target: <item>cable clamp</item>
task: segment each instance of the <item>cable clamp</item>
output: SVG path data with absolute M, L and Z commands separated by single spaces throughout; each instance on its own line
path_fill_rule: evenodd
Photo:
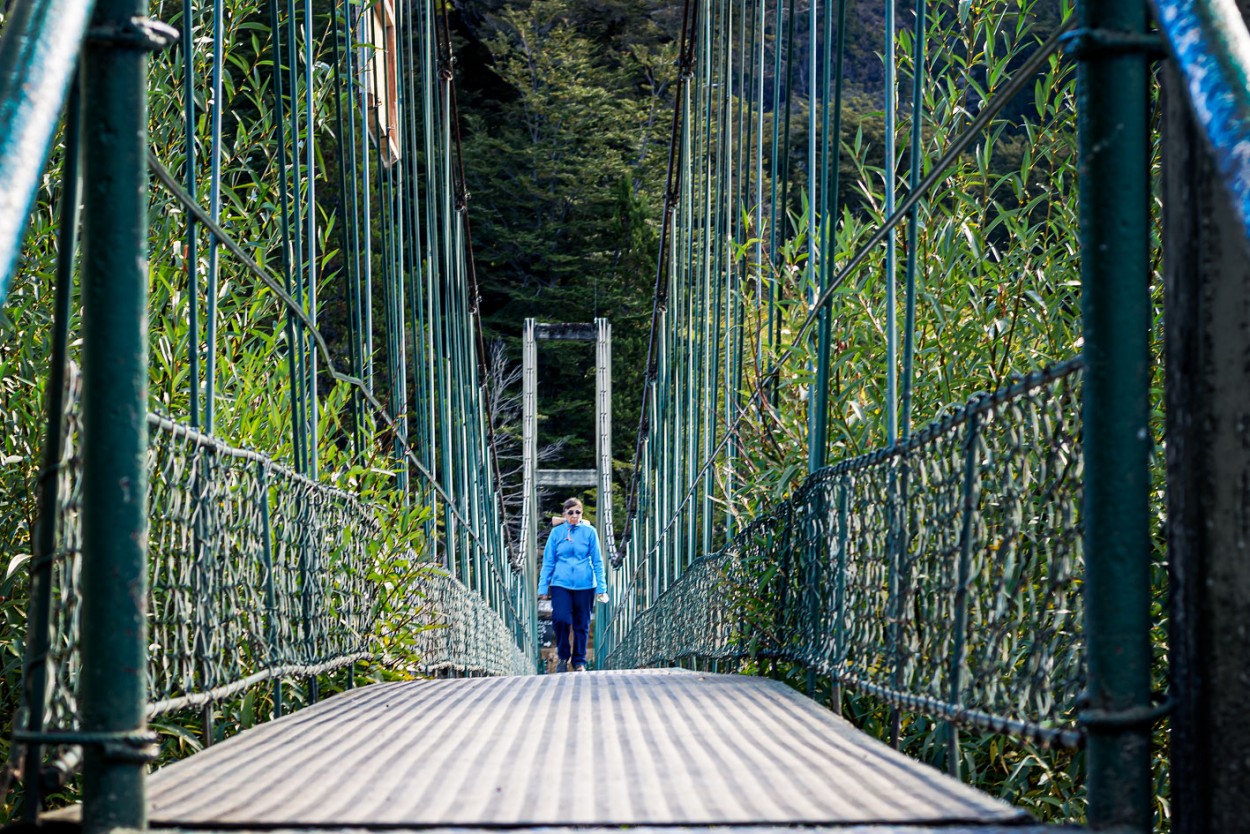
M 678 71 L 679 77 L 682 82 L 687 82 L 693 79 L 695 71 L 695 59 L 692 53 L 679 55 L 678 64 Z
M 1083 727 L 1089 729 L 1122 729 L 1149 726 L 1169 714 L 1173 707 L 1173 700 L 1169 696 L 1160 702 L 1152 705 L 1137 706 L 1122 710 L 1085 709 L 1080 712 L 1078 720 Z
M 1155 33 L 1148 34 L 1130 33 L 1107 29 L 1095 29 L 1079 28 L 1060 36 L 1060 42 L 1066 51 L 1079 60 L 1086 60 L 1093 57 L 1131 53 L 1144 53 L 1149 60 L 1156 60 L 1167 56 L 1162 37 Z
M 92 44 L 150 52 L 157 52 L 167 48 L 180 40 L 181 34 L 178 29 L 164 22 L 143 16 L 135 16 L 126 20 L 101 23 L 91 26 L 86 33 L 86 40 Z
M 159 754 L 159 737 L 156 732 L 148 730 L 99 731 L 67 731 L 35 732 L 18 730 L 13 733 L 12 740 L 17 743 L 50 746 L 68 746 L 99 747 L 106 759 L 136 763 L 146 763 L 156 760 Z

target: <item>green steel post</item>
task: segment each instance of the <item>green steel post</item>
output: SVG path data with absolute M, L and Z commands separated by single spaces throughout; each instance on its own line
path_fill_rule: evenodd
M 756 298 L 755 313 L 760 316 L 765 281 L 764 238 L 764 107 L 765 75 L 764 71 L 767 35 L 767 0 L 759 0 L 758 29 L 760 33 L 758 40 L 758 58 L 753 64 L 758 70 L 758 83 L 756 91 L 756 103 L 758 115 L 758 128 L 755 133 L 755 178 L 756 222 L 755 235 L 756 267 L 757 271 L 755 292 Z M 764 338 L 756 337 L 756 361 L 759 366 L 764 367 Z
M 147 616 L 147 249 L 147 52 L 105 34 L 87 40 L 83 58 L 83 127 L 95 139 L 84 147 L 84 194 L 82 290 L 84 311 L 82 636 L 81 725 L 84 732 L 130 734 L 145 731 Z M 119 754 L 94 744 L 85 750 L 83 784 L 83 827 L 88 833 L 147 825 L 143 757 Z M 147 16 L 146 0 L 99 0 L 91 24 L 100 33 L 125 31 Z
M 903 373 L 901 403 L 901 436 L 905 439 L 910 436 L 915 335 L 916 293 L 916 276 L 918 252 L 920 203 L 916 202 L 909 213 L 907 229 Z M 926 0 L 916 0 L 913 64 L 912 117 L 910 144 L 910 166 L 909 191 L 915 194 L 921 180 L 922 159 L 923 95 L 925 72 Z
M 35 541 L 35 553 L 31 563 L 31 584 L 25 662 L 25 703 L 29 710 L 25 731 L 35 733 L 42 732 L 47 698 L 47 656 L 50 646 L 53 559 L 56 555 L 59 469 L 64 447 L 64 418 L 67 380 L 68 346 L 73 293 L 74 261 L 78 245 L 77 234 L 81 193 L 80 166 L 80 109 L 79 81 L 74 81 L 71 87 L 65 115 L 65 151 L 61 198 L 52 349 L 45 395 L 47 424 L 39 486 L 39 516 Z M 24 756 L 24 776 L 25 792 L 21 819 L 34 824 L 41 809 L 40 778 L 42 751 L 40 744 L 27 744 Z
M 817 175 L 820 158 L 817 151 L 818 114 L 820 95 L 816 81 L 818 74 L 817 56 L 818 44 L 818 2 L 811 0 L 809 9 L 808 32 L 809 71 L 808 100 L 808 210 L 808 232 L 807 243 L 808 261 L 805 271 L 805 280 L 809 303 L 815 300 L 818 277 L 816 271 L 819 257 L 823 254 L 818 247 L 818 206 Z
M 845 633 L 846 629 L 845 618 L 845 585 L 847 562 L 846 556 L 847 540 L 847 523 L 848 511 L 847 480 L 849 476 L 844 474 L 839 478 L 838 495 L 838 557 L 835 581 L 835 630 L 834 635 L 835 655 L 831 679 L 831 709 L 837 716 L 842 714 L 842 700 L 841 693 L 846 645 Z
M 826 135 L 822 140 L 826 151 L 822 175 L 830 181 L 822 185 L 822 205 L 832 204 L 832 212 L 821 209 L 825 224 L 824 238 L 826 251 L 821 260 L 820 281 L 821 294 L 827 289 L 837 246 L 836 228 L 840 210 L 840 144 L 846 37 L 846 13 L 850 0 L 837 0 L 838 4 L 833 88 L 832 127 L 827 100 L 823 123 Z M 818 446 L 809 451 L 809 467 L 812 472 L 826 465 L 828 441 L 828 381 L 832 336 L 832 305 L 827 303 L 820 309 L 818 356 L 817 417 L 813 434 Z M 827 49 L 823 86 L 827 93 L 830 83 L 829 58 Z M 827 45 L 831 35 L 829 16 L 826 11 L 825 39 Z
M 314 20 L 311 0 L 304 0 L 304 13 L 305 120 L 307 133 L 305 141 L 307 190 L 307 230 L 305 242 L 307 249 L 306 263 L 307 275 L 306 281 L 307 311 L 315 330 L 317 323 L 317 261 L 316 216 L 317 212 L 316 191 L 317 170 L 315 165 L 317 144 L 314 138 L 313 96 L 314 92 L 313 32 Z M 305 347 L 306 342 L 301 342 L 301 352 L 307 350 L 307 383 L 308 435 L 307 444 L 310 474 L 315 480 L 319 471 L 318 438 L 317 351 Z
M 900 661 L 900 623 L 902 615 L 901 584 L 901 556 L 899 522 L 899 468 L 896 463 L 889 468 L 886 500 L 888 524 L 887 541 L 885 557 L 888 561 L 887 622 L 886 630 L 887 654 L 891 666 L 892 686 L 897 692 L 902 688 L 902 669 Z M 890 724 L 889 743 L 892 748 L 898 749 L 901 729 L 901 712 L 897 706 L 891 706 L 890 711 Z
M 281 262 L 286 292 L 292 293 L 292 274 L 290 236 L 290 201 L 288 189 L 286 127 L 284 108 L 281 31 L 279 8 L 276 0 L 269 0 L 270 25 L 273 43 L 272 47 L 275 123 L 278 141 L 278 174 L 282 231 Z M 299 460 L 303 437 L 298 417 L 298 371 L 296 363 L 295 334 L 295 314 L 289 311 L 286 316 L 287 365 L 290 384 L 292 439 L 294 457 Z
M 888 218 L 894 214 L 896 195 L 896 109 L 897 105 L 895 48 L 896 0 L 885 0 L 885 50 L 883 58 L 885 70 L 885 105 L 884 216 Z M 897 359 L 896 234 L 891 230 L 886 241 L 885 273 L 886 289 L 886 328 L 887 350 L 886 398 L 887 444 L 892 447 L 897 439 L 898 414 L 897 409 Z
M 333 3 L 330 22 L 331 40 L 331 61 L 333 68 L 333 86 L 335 137 L 338 190 L 342 203 L 341 214 L 351 210 L 350 219 L 339 218 L 339 241 L 345 253 L 358 253 L 355 237 L 357 218 L 353 205 L 350 210 L 346 205 L 351 203 L 347 182 L 347 149 L 343 140 L 349 135 L 344 131 L 342 107 L 344 95 L 344 66 L 340 59 L 339 29 L 340 5 L 337 1 Z M 354 268 L 358 254 L 343 258 L 344 298 L 347 306 L 348 360 L 351 374 L 358 377 L 358 350 L 359 346 L 355 304 L 359 295 L 353 292 L 356 285 Z M 363 448 L 361 435 L 359 390 L 353 389 L 349 406 L 353 460 L 359 461 Z
M 778 238 L 778 195 L 779 157 L 781 142 L 778 103 L 781 93 L 782 63 L 782 29 L 784 0 L 777 0 L 774 34 L 774 62 L 772 96 L 772 144 L 770 150 L 770 195 L 769 246 L 768 261 L 770 268 L 768 283 L 767 331 L 766 338 L 760 338 L 761 344 L 767 343 L 772 350 L 777 350 L 774 341 L 777 293 L 777 282 L 779 277 Z M 775 385 L 770 382 L 770 393 L 775 390 Z M 763 102 L 761 97 L 761 122 L 763 110 Z M 784 210 L 781 214 L 783 222 L 785 215 Z M 763 235 L 761 230 L 756 233 Z
M 795 64 L 794 54 L 796 49 L 795 22 L 797 18 L 794 0 L 788 0 L 787 18 L 785 104 L 783 114 L 784 131 L 781 143 L 780 184 L 779 192 L 780 206 L 774 206 L 774 223 L 779 218 L 780 248 L 784 248 L 788 239 L 790 178 L 791 122 Z M 780 351 L 782 338 L 782 315 L 779 308 L 774 323 L 773 343 Z M 775 283 L 777 290 L 776 303 L 780 306 L 782 286 L 780 282 L 781 273 L 779 271 Z M 779 377 L 773 377 L 771 395 L 775 405 L 779 384 Z M 776 251 L 773 256 L 774 267 L 780 270 L 781 262 Z M 774 115 L 777 108 L 774 102 Z
M 259 487 L 262 536 L 262 563 L 265 574 L 266 611 L 268 647 L 266 653 L 268 662 L 272 663 L 275 657 L 280 654 L 280 633 L 278 621 L 280 614 L 277 604 L 272 555 L 272 531 L 268 477 L 268 472 L 264 462 L 258 461 L 256 465 L 257 479 Z M 283 697 L 282 682 L 280 678 L 275 678 L 273 684 L 273 718 L 281 717 L 283 710 Z
M 1150 262 L 1148 93 L 1149 59 L 1147 51 L 1093 47 L 1082 54 L 1078 74 L 1078 147 L 1080 158 L 1081 267 L 1086 370 L 1083 408 L 1086 467 L 1084 506 L 1086 625 L 1088 647 L 1088 710 L 1082 717 L 1088 730 L 1089 822 L 1095 828 L 1146 832 L 1153 826 L 1150 757 L 1151 726 L 1131 719 L 1150 708 L 1150 636 L 1149 425 Z M 1089 0 L 1077 10 L 1092 44 L 1116 37 L 1125 42 L 1141 41 L 1147 30 L 1147 8 L 1140 0 Z
M 298 584 L 301 603 L 301 627 L 303 638 L 305 662 L 312 663 L 316 653 L 316 645 L 314 627 L 314 611 L 311 591 L 314 584 L 320 580 L 310 561 L 312 544 L 310 540 L 311 530 L 317 526 L 313 523 L 306 525 L 300 530 Z M 313 674 L 308 676 L 307 697 L 307 704 L 316 703 L 318 692 L 318 677 Z M 312 500 L 309 493 L 303 491 L 298 498 L 298 503 L 306 505 Z
M 375 349 L 373 330 L 373 261 L 372 218 L 370 180 L 370 149 L 368 117 L 365 113 L 365 101 L 369 91 L 361 91 L 359 103 L 361 110 L 359 141 L 361 168 L 361 195 L 364 233 L 362 242 L 364 284 L 363 307 L 363 378 L 369 391 L 376 392 L 373 361 Z M 347 29 L 349 36 L 352 32 L 352 13 L 349 6 Z M 354 45 L 350 37 L 346 49 L 350 55 Z
M 955 589 L 952 656 L 950 663 L 948 700 L 953 704 L 958 704 L 963 690 L 963 671 L 966 656 L 967 602 L 972 570 L 973 521 L 978 502 L 976 491 L 978 458 L 979 416 L 974 412 L 968 420 L 965 450 L 960 547 L 957 582 Z M 959 730 L 953 722 L 947 722 L 947 767 L 951 777 L 960 778 Z
M 204 705 L 201 709 L 201 720 L 202 724 L 201 737 L 202 743 L 204 748 L 211 747 L 215 740 L 215 711 L 214 707 L 211 703 Z
M 828 283 L 829 263 L 832 259 L 835 240 L 834 225 L 828 213 L 829 196 L 828 191 L 830 112 L 828 93 L 831 84 L 832 16 L 826 6 L 823 33 L 824 59 L 820 98 L 822 116 L 821 150 L 819 161 L 821 176 L 819 215 L 816 214 L 815 186 L 810 187 L 814 195 L 810 198 L 812 215 L 809 231 L 812 240 L 820 240 L 819 254 L 820 264 L 815 266 L 815 248 L 809 256 L 809 268 L 813 268 L 812 279 L 817 295 L 823 295 Z M 816 380 L 809 407 L 808 472 L 815 472 L 827 463 L 828 368 L 831 350 L 831 311 L 829 303 L 820 308 L 817 339 Z M 813 98 L 810 105 L 813 113 L 810 129 L 814 142 L 817 99 Z M 814 170 L 818 161 L 813 145 L 810 164 Z M 837 164 L 838 141 L 834 137 L 834 164 Z M 810 77 L 816 78 L 814 66 Z M 844 0 L 839 0 L 839 5 L 844 7 Z
M 192 0 L 183 0 L 183 27 L 185 35 L 182 39 L 184 118 L 185 185 L 188 194 L 195 200 L 197 193 L 195 73 L 194 6 Z M 186 244 L 186 257 L 189 329 L 188 349 L 190 384 L 190 424 L 192 428 L 200 427 L 200 402 L 199 331 L 198 233 L 196 221 L 193 215 L 188 214 Z
M 802 631 L 804 642 L 800 647 L 802 661 L 808 667 L 806 684 L 807 696 L 814 700 L 816 696 L 817 674 L 808 651 L 815 639 L 820 607 L 819 590 L 821 584 L 817 580 L 818 549 L 820 545 L 820 539 L 807 533 L 805 544 L 801 551 L 803 562 L 799 575 L 799 580 L 802 584 L 806 626 Z M 817 512 L 804 521 L 809 524 L 816 518 L 824 517 L 823 497 L 824 493 L 821 489 L 822 505 Z
M 292 215 L 289 229 L 291 236 L 291 251 L 294 256 L 292 285 L 288 290 L 301 308 L 305 308 L 305 255 L 303 239 L 304 217 L 304 200 L 301 188 L 303 177 L 299 147 L 301 140 L 300 115 L 301 111 L 298 105 L 300 53 L 297 46 L 298 30 L 294 0 L 285 0 L 287 15 L 287 71 L 289 75 L 289 125 L 291 141 L 291 177 Z M 307 335 L 304 324 L 297 319 L 294 324 L 296 337 L 290 348 L 294 356 L 295 373 L 291 380 L 294 397 L 293 421 L 298 428 L 300 442 L 294 450 L 296 469 L 301 474 L 309 474 L 309 446 L 316 439 L 309 436 L 307 415 L 308 401 L 306 362 Z
M 220 223 L 221 190 L 223 89 L 224 58 L 223 53 L 225 36 L 223 32 L 224 0 L 213 0 L 213 45 L 212 94 L 210 169 L 210 214 L 214 223 Z M 217 309 L 219 266 L 219 241 L 216 235 L 210 235 L 208 256 L 206 330 L 207 349 L 203 425 L 209 435 L 214 431 L 216 372 Z M 198 334 L 192 334 L 192 350 L 198 343 Z

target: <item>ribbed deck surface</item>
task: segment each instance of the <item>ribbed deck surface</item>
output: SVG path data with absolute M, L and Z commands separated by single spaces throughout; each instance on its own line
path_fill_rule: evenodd
M 252 730 L 154 774 L 148 785 L 152 823 L 165 826 L 304 827 L 546 826 L 951 824 L 1006 825 L 1027 821 L 1021 813 L 893 751 L 783 685 L 759 678 L 662 671 L 658 672 L 597 672 L 521 678 L 484 678 L 369 686 Z

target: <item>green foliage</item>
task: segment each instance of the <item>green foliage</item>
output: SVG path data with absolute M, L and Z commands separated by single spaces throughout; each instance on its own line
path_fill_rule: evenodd
M 1011 377 L 1080 353 L 1079 268 L 1075 244 L 1077 227 L 1073 64 L 1056 57 L 1034 83 L 1034 107 L 1016 120 L 996 119 L 983 137 L 951 166 L 919 207 L 916 284 L 916 323 L 912 425 L 935 419 L 976 392 L 995 389 Z M 833 345 L 829 370 L 829 459 L 834 461 L 885 445 L 887 437 L 886 374 L 885 244 L 870 249 L 853 274 L 839 272 L 884 221 L 883 170 L 871 161 L 880 154 L 876 117 L 863 115 L 843 146 L 843 158 L 853 161 L 858 203 L 843 207 L 837 219 L 831 278 L 841 281 L 832 301 Z M 757 315 L 748 325 L 747 356 L 758 357 L 746 373 L 744 394 L 749 396 L 768 367 L 788 350 L 773 397 L 755 403 L 746 446 L 755 491 L 738 494 L 745 511 L 787 493 L 806 475 L 807 401 L 816 378 L 816 329 L 799 344 L 791 338 L 807 318 L 813 286 L 807 268 L 807 211 L 793 213 L 778 267 L 764 277 L 780 286 L 781 341 L 770 345 L 764 325 L 766 297 L 746 307 Z M 967 125 L 969 87 L 957 72 L 940 74 L 934 68 L 965 65 L 968 52 L 978 61 L 988 57 L 975 45 L 998 39 L 1001 48 L 985 71 L 1002 85 L 1007 67 L 1037 44 L 1025 5 L 1016 26 L 1003 33 L 1001 19 L 972 9 L 965 23 L 945 12 L 934 15 L 929 57 L 932 82 L 926 86 L 922 168 L 926 173 Z M 902 362 L 906 223 L 895 228 L 899 390 L 904 386 Z M 899 126 L 898 146 L 906 146 L 911 126 Z M 744 242 L 742 255 L 748 255 L 755 241 Z
M 951 167 L 919 207 L 917 288 L 912 426 L 940 418 L 971 396 L 1081 351 L 1074 62 L 1057 55 Z M 835 462 L 887 445 L 885 244 L 872 248 L 853 273 L 839 273 L 885 219 L 884 171 L 880 163 L 885 124 L 869 98 L 849 98 L 841 156 L 843 190 L 831 254 L 834 278 L 843 278 L 832 301 L 833 345 L 830 367 L 828 459 Z M 816 376 L 816 330 L 797 343 L 793 337 L 808 317 L 814 289 L 807 268 L 806 194 L 791 208 L 786 238 L 775 263 L 760 279 L 747 330 L 744 400 L 761 389 L 740 429 L 739 489 L 731 503 L 744 523 L 788 495 L 807 476 L 808 406 Z M 1020 62 L 1056 24 L 1055 10 L 1042 2 L 964 4 L 931 14 L 921 164 L 926 174 Z M 965 780 L 1033 812 L 1039 819 L 1081 821 L 1084 817 L 1084 755 L 1050 751 L 989 734 L 964 733 L 960 743 Z M 945 726 L 921 715 L 901 715 L 900 750 L 945 769 Z M 844 692 L 842 709 L 859 726 L 882 739 L 890 736 L 891 711 L 873 697 Z M 1157 539 L 1154 616 L 1157 690 L 1166 690 L 1165 585 L 1163 542 Z M 1158 829 L 1169 828 L 1165 724 L 1156 731 L 1155 766 Z M 894 231 L 899 257 L 896 269 L 900 392 L 903 386 L 905 222 Z M 770 571 L 761 569 L 757 596 L 743 590 L 757 629 L 770 629 Z M 780 343 L 770 344 L 766 325 L 768 283 L 779 286 Z M 1162 531 L 1164 501 L 1161 459 L 1154 468 L 1156 529 Z M 807 687 L 807 670 L 782 664 L 774 672 L 801 690 Z M 1162 389 L 1158 380 L 1152 395 L 1156 436 L 1161 439 Z M 902 33 L 898 50 L 904 74 L 909 73 L 910 35 Z M 752 265 L 756 240 L 739 241 L 739 259 Z M 766 369 L 785 355 L 776 384 L 763 385 Z M 1161 278 L 1156 270 L 1151 286 L 1157 311 L 1161 312 Z M 911 127 L 904 119 L 895 141 L 906 149 Z M 905 182 L 910 159 L 899 160 L 899 182 Z
M 8 544 L 0 555 L 0 713 L 0 757 L 8 758 L 8 735 L 17 709 L 25 639 L 32 532 L 38 512 L 36 489 L 47 418 L 43 414 L 51 348 L 52 286 L 56 266 L 63 146 L 55 146 L 37 197 L 10 298 L 0 311 L 0 536 Z M 412 619 L 422 611 L 412 589 L 427 571 L 428 509 L 409 505 L 398 489 L 387 434 L 367 416 L 362 450 L 352 449 L 354 397 L 350 388 L 321 375 L 317 447 L 321 479 L 355 495 L 376 514 L 386 536 L 368 545 L 374 562 L 371 577 L 382 589 L 376 636 L 381 651 L 356 680 L 405 678 L 414 666 Z M 281 302 L 223 247 L 216 295 L 210 300 L 204 280 L 209 262 L 208 236 L 200 227 L 197 256 L 201 328 L 210 302 L 217 307 L 215 434 L 234 446 L 252 448 L 284 463 L 294 460 L 292 400 L 287 361 L 292 351 Z M 283 269 L 279 187 L 278 132 L 273 105 L 271 46 L 267 5 L 259 0 L 230 0 L 221 39 L 228 64 L 223 75 L 224 116 L 220 223 L 264 269 L 281 281 Z M 150 409 L 186 422 L 191 408 L 190 351 L 207 351 L 205 333 L 190 334 L 187 230 L 189 215 L 172 196 L 155 184 L 151 192 L 149 257 Z M 313 147 L 317 155 L 316 253 L 320 296 L 332 297 L 344 280 L 337 266 L 341 220 L 338 216 L 337 171 L 326 162 L 335 152 L 333 87 L 325 68 L 330 59 L 328 7 L 312 20 L 314 39 L 313 124 L 302 122 L 295 143 L 287 127 L 287 146 Z M 183 51 L 177 48 L 153 58 L 149 72 L 149 142 L 157 158 L 181 179 L 185 178 Z M 213 37 L 206 10 L 191 21 L 182 20 L 180 4 L 170 2 L 153 13 L 181 28 L 196 45 L 196 188 L 201 204 L 208 203 L 210 166 L 209 67 Z M 263 684 L 214 707 L 213 739 L 220 740 L 269 717 L 273 708 L 271 688 Z M 152 726 L 162 733 L 161 762 L 194 753 L 205 741 L 205 713 L 192 710 L 159 718 Z M 287 710 L 308 702 L 304 681 L 285 681 Z M 345 671 L 321 677 L 322 694 L 344 688 Z M 0 797 L 0 823 L 12 817 L 20 792 Z M 71 359 L 78 360 L 78 299 L 71 324 Z M 52 804 L 74 801 L 77 788 L 73 785 Z M 348 366 L 336 343 L 331 344 L 335 364 Z M 303 84 L 293 94 L 302 102 Z
M 531 4 L 507 4 L 488 19 L 484 40 L 492 61 L 493 81 L 463 103 L 466 171 L 472 202 L 476 253 L 486 331 L 515 345 L 525 317 L 558 322 L 588 322 L 598 315 L 613 321 L 614 385 L 621 391 L 636 391 L 640 384 L 650 318 L 657 240 L 654 224 L 667 158 L 674 48 L 633 2 L 587 4 L 568 0 L 540 0 Z M 554 467 L 593 467 L 593 352 L 578 344 L 545 344 L 540 352 L 540 430 L 543 442 L 564 439 L 564 449 Z M 626 435 L 638 420 L 636 397 L 615 397 L 614 422 Z

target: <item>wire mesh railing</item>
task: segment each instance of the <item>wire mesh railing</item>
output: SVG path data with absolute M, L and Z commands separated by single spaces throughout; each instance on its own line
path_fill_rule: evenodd
M 1083 558 L 1080 519 L 1084 465 L 1080 440 L 1080 362 L 1072 360 L 1025 377 L 991 394 L 980 396 L 895 447 L 851 459 L 815 472 L 793 496 L 760 516 L 717 552 L 695 562 L 648 608 L 646 570 L 631 579 L 606 636 L 608 666 L 622 668 L 671 664 L 691 660 L 736 664 L 749 658 L 790 660 L 831 678 L 835 684 L 880 697 L 893 706 L 973 728 L 1025 738 L 1046 746 L 1080 748 L 1084 737 L 1077 723 L 1078 702 L 1085 685 L 1085 645 L 1081 634 Z
M 378 616 L 388 595 L 403 597 L 415 613 L 406 623 L 415 634 L 416 673 L 521 674 L 533 671 L 523 647 L 526 629 L 514 600 L 495 606 L 437 566 L 428 565 L 399 588 L 380 583 L 382 564 L 390 557 L 376 511 L 350 493 L 310 479 L 266 457 L 158 415 L 148 414 L 149 558 L 146 615 L 148 668 L 146 713 L 149 719 L 181 710 L 222 702 L 266 681 L 326 674 L 377 655 Z M 46 618 L 32 617 L 27 639 L 46 650 L 28 660 L 23 708 L 13 737 L 43 762 L 43 783 L 61 782 L 81 764 L 81 744 L 94 742 L 81 727 L 82 533 L 81 423 L 78 373 L 70 373 L 62 457 L 50 476 L 56 479 L 55 549 L 35 570 L 35 595 L 49 599 Z M 120 742 L 138 755 L 151 756 L 152 733 L 132 733 Z
M 424 675 L 457 674 L 502 674 L 525 675 L 534 672 L 533 650 L 517 640 L 517 630 L 524 625 L 516 616 L 507 623 L 480 597 L 451 576 L 440 573 L 430 575 L 421 583 L 420 592 L 425 611 L 416 636 L 416 654 L 420 659 L 417 670 Z

